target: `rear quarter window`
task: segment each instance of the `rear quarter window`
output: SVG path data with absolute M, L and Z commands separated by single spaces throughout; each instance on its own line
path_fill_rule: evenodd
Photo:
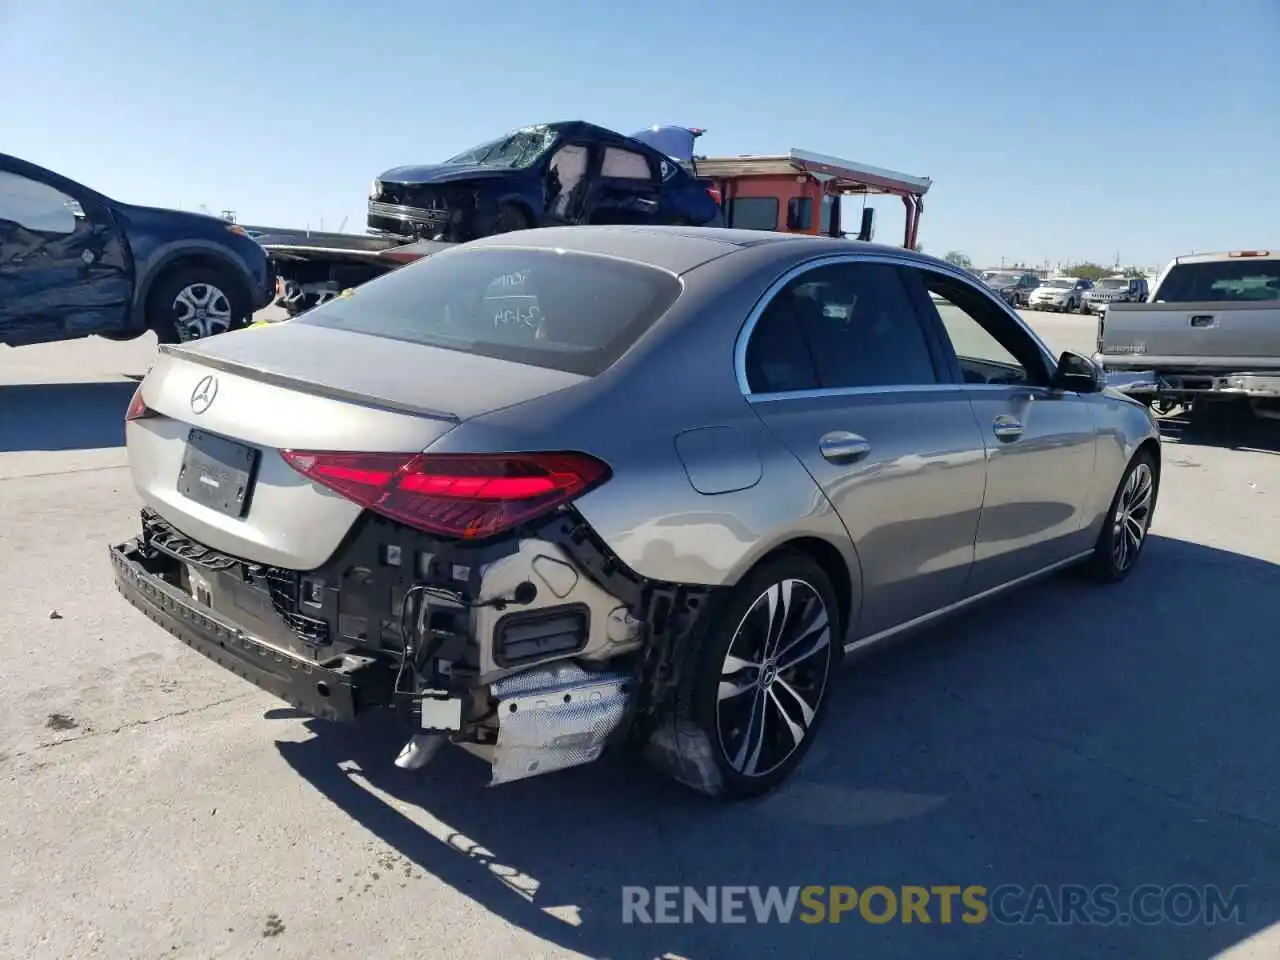
M 301 315 L 295 322 L 338 329 L 555 369 L 587 376 L 597 375 L 623 355 L 676 300 L 682 289 L 678 278 L 650 266 L 588 254 L 535 249 L 452 249 L 398 269 Z

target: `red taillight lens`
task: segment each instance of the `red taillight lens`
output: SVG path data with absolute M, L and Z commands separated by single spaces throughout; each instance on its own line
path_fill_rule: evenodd
M 154 416 L 155 412 L 148 407 L 143 399 L 141 387 L 140 386 L 135 390 L 125 415 L 125 421 L 129 422 Z
M 483 538 L 507 530 L 565 504 L 608 478 L 609 467 L 596 459 L 580 453 L 487 454 L 465 455 L 352 453 L 283 450 L 281 455 L 291 466 L 309 478 L 378 513 L 424 531 L 460 538 Z

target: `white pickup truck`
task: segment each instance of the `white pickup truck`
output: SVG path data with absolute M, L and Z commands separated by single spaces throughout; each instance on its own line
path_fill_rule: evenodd
M 1098 322 L 1096 360 L 1119 389 L 1148 400 L 1156 410 L 1211 399 L 1248 400 L 1258 415 L 1280 418 L 1280 251 L 1250 250 L 1177 257 L 1162 271 L 1147 302 L 1112 304 Z

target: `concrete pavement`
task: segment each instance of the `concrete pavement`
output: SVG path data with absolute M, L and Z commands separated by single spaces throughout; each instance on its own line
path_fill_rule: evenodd
M 1207 958 L 1234 946 L 1233 960 L 1280 954 L 1280 835 L 1280 741 L 1276 736 L 1275 679 L 1280 673 L 1280 442 L 1266 436 L 1239 450 L 1206 440 L 1166 443 L 1164 487 L 1149 552 L 1130 582 L 1110 590 L 1059 577 L 878 654 L 846 673 L 822 734 L 795 783 L 758 803 L 722 807 L 617 761 L 488 790 L 480 761 L 452 750 L 415 775 L 391 767 L 398 743 L 389 732 L 323 729 L 179 645 L 114 594 L 105 546 L 135 532 L 138 506 L 124 462 L 120 416 L 155 344 L 88 341 L 0 352 L 0 652 L 0 847 L 0 958 L 202 958 L 479 957 L 1115 957 Z M 623 925 L 623 885 L 985 884 L 1248 885 L 1244 923 L 1084 926 L 868 923 L 850 914 L 841 925 Z M 1054 348 L 1092 352 L 1091 318 L 1028 314 Z

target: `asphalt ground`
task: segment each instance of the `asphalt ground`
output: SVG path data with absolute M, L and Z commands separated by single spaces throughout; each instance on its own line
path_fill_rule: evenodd
M 0 352 L 0 850 L 0 958 L 67 958 L 592 957 L 1165 958 L 1280 956 L 1280 751 L 1275 690 L 1280 658 L 1280 440 L 1265 431 L 1233 443 L 1170 423 L 1159 512 L 1143 563 L 1127 583 L 1108 590 L 1061 575 L 873 655 L 845 673 L 818 743 L 790 786 L 756 803 L 720 806 L 620 760 L 490 789 L 482 762 L 450 750 L 424 771 L 407 774 L 391 766 L 399 742 L 383 729 L 335 730 L 307 720 L 177 643 L 115 594 L 105 547 L 136 532 L 138 503 L 125 465 L 121 416 L 155 345 L 92 340 Z M 936 886 L 1015 890 L 984 923 L 943 922 L 937 898 L 907 924 L 901 909 L 883 924 L 854 909 L 834 923 L 745 923 L 624 923 L 624 886 Z M 1191 892 L 1214 886 L 1243 909 L 1219 922 L 1047 923 L 1053 898 L 1028 914 L 1029 899 L 1009 886 L 1059 888 L 1114 885 L 1123 911 L 1130 893 L 1155 884 L 1144 905 L 1186 919 Z M 1052 347 L 1092 352 L 1091 318 L 1027 314 Z

